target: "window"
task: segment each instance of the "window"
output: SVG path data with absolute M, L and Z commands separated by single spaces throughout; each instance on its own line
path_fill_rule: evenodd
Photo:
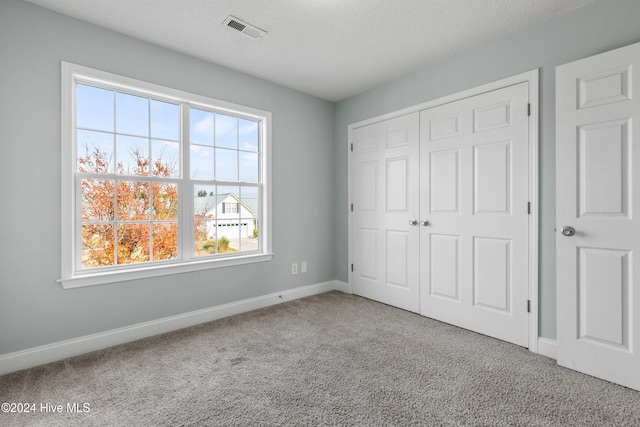
M 227 202 L 223 204 L 223 213 L 234 213 L 234 214 L 238 213 L 239 205 L 238 203 L 231 203 Z
M 83 286 L 271 259 L 270 248 L 270 194 L 268 169 L 269 113 L 163 87 L 63 62 L 62 149 L 62 206 L 63 276 L 61 281 L 65 287 Z

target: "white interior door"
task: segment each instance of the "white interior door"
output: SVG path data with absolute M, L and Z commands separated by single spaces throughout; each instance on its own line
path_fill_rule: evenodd
M 420 247 L 421 261 L 421 314 L 439 320 L 523 346 L 528 346 L 528 267 L 529 245 L 528 238 L 529 182 L 528 83 L 522 83 L 421 111 L 420 115 L 421 227 Z
M 557 67 L 556 81 L 557 251 L 557 360 L 560 365 L 640 390 L 640 285 L 638 280 L 640 247 L 640 220 L 635 217 L 640 211 L 640 151 L 633 145 L 638 139 L 638 122 L 640 118 L 640 99 L 633 91 L 640 89 L 640 43 Z
M 354 293 L 369 298 L 414 312 L 419 312 L 419 229 L 417 225 L 419 210 L 419 166 L 418 157 L 419 135 L 419 117 L 417 112 L 355 129 L 352 136 L 353 148 L 352 164 L 353 206 L 351 233 L 353 244 L 352 284 Z

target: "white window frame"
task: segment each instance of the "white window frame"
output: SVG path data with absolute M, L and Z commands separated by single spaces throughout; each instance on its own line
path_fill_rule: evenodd
M 273 258 L 271 232 L 272 228 L 271 213 L 271 112 L 264 111 L 158 85 L 62 61 L 61 66 L 62 77 L 61 88 L 61 214 L 61 277 L 58 281 L 65 289 L 161 276 L 221 267 L 236 266 L 252 263 L 269 261 Z M 188 138 L 181 140 L 180 206 L 178 216 L 179 232 L 181 237 L 182 259 L 163 263 L 152 262 L 102 268 L 96 271 L 79 268 L 78 230 L 79 212 L 77 204 L 76 158 L 77 154 L 75 108 L 77 83 L 102 86 L 177 102 L 189 107 L 211 110 L 260 122 L 259 159 L 261 203 L 258 209 L 260 249 L 256 252 L 210 257 L 193 257 L 193 239 L 190 235 L 193 229 L 193 200 L 187 195 L 191 193 L 192 183 L 189 175 Z M 188 135 L 188 125 L 185 116 L 189 113 L 182 111 L 183 135 Z

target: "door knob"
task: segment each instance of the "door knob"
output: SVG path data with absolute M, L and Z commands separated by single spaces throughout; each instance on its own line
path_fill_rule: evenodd
M 427 220 L 422 220 L 421 223 L 422 226 L 426 226 L 425 227 L 430 225 L 429 221 Z
M 419 223 L 418 222 L 416 219 L 411 219 L 409 222 L 409 225 L 414 226 L 415 226 Z
M 563 228 L 562 226 L 561 232 L 563 235 L 569 237 L 574 235 L 575 234 L 575 230 L 573 227 L 569 226 L 564 226 Z

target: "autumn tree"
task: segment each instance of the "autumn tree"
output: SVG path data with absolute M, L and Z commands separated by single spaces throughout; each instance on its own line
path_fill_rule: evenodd
M 78 171 L 87 174 L 81 181 L 82 203 L 82 265 L 86 268 L 172 259 L 178 257 L 178 185 L 170 180 L 144 180 L 149 176 L 164 178 L 173 178 L 176 165 L 163 161 L 161 156 L 150 165 L 149 158 L 136 148 L 131 151 L 133 169 L 127 171 L 122 161 L 111 168 L 112 156 L 95 147 L 91 150 L 85 145 L 85 156 L 78 156 Z

